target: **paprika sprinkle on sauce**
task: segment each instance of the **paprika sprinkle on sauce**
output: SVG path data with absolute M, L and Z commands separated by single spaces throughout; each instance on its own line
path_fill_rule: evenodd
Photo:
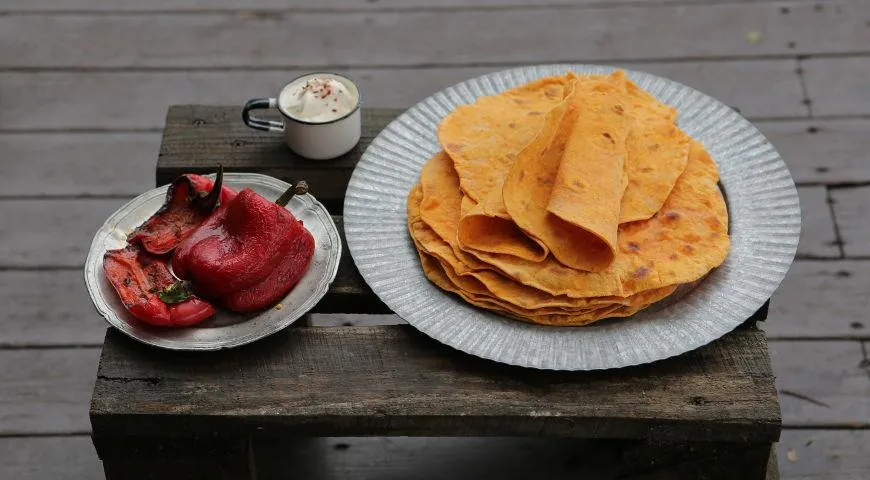
M 316 76 L 312 78 L 299 80 L 298 84 L 291 84 L 289 92 L 282 94 L 279 100 L 282 108 L 290 115 L 304 121 L 313 122 L 328 122 L 339 118 L 352 111 L 356 106 L 358 100 L 354 91 L 337 78 Z

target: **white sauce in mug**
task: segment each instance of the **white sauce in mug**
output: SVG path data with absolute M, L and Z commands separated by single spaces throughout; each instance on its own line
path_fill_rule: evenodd
M 287 87 L 279 98 L 280 108 L 293 117 L 303 121 L 316 123 L 327 122 L 343 117 L 356 107 L 358 99 L 354 89 L 350 88 L 337 78 L 313 76 L 301 79 Z

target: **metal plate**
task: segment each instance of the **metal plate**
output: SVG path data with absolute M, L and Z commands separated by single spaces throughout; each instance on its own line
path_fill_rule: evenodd
M 281 308 L 273 308 L 256 313 L 240 314 L 220 310 L 214 317 L 194 326 L 185 328 L 155 328 L 138 321 L 127 312 L 111 285 L 104 276 L 102 266 L 103 255 L 107 250 L 123 247 L 126 243 L 126 234 L 146 220 L 163 204 L 168 186 L 163 186 L 139 195 L 111 215 L 95 235 L 87 259 L 84 272 L 86 285 L 97 310 L 111 325 L 133 338 L 147 344 L 171 350 L 217 350 L 243 345 L 277 332 L 289 325 L 306 313 L 324 296 L 337 273 L 342 246 L 337 228 L 325 207 L 309 194 L 293 197 L 287 207 L 312 234 L 315 240 L 315 252 L 309 268 L 299 282 L 280 302 Z M 276 199 L 290 186 L 286 182 L 264 175 L 248 173 L 229 173 L 224 175 L 224 183 L 236 189 L 248 187 L 270 199 Z
M 364 279 L 385 304 L 417 329 L 437 340 L 465 352 L 503 363 L 543 369 L 566 370 L 608 369 L 651 362 L 691 351 L 724 335 L 746 320 L 771 296 L 788 271 L 797 249 L 801 218 L 797 192 L 788 169 L 769 141 L 752 125 L 731 108 L 685 85 L 642 72 L 626 71 L 630 78 L 663 102 L 677 108 L 680 128 L 702 142 L 717 162 L 729 212 L 732 247 L 727 260 L 678 300 L 666 302 L 629 318 L 604 321 L 583 327 L 546 327 L 519 322 L 474 307 L 432 285 L 424 275 L 406 227 L 406 197 L 426 161 L 440 149 L 435 135 L 438 122 L 458 105 L 473 103 L 477 97 L 496 93 L 543 76 L 562 74 L 569 70 L 582 74 L 605 74 L 614 68 L 588 65 L 550 65 L 518 68 L 489 74 L 454 85 L 418 103 L 387 126 L 364 153 L 350 180 L 344 205 L 346 234 L 349 250 Z

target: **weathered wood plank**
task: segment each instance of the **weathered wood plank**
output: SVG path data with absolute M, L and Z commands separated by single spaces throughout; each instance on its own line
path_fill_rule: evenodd
M 797 255 L 810 258 L 832 258 L 840 256 L 834 223 L 827 200 L 827 193 L 825 187 L 817 186 L 815 187 L 798 187 L 802 214 L 801 238 L 799 243 Z
M 4 84 L 4 115 L 0 127 L 9 130 L 27 129 L 104 128 L 162 128 L 166 106 L 170 104 L 198 104 L 241 105 L 249 98 L 275 96 L 282 85 L 306 71 L 297 68 L 253 72 L 231 71 L 171 72 L 51 73 L 8 72 L 0 73 L 0 84 Z M 624 66 L 677 80 L 705 92 L 736 108 L 749 117 L 805 117 L 807 113 L 799 80 L 792 60 L 742 61 L 675 63 L 643 63 Z M 430 69 L 359 69 L 342 70 L 358 82 L 367 107 L 406 108 L 451 84 L 508 67 L 495 65 L 486 67 L 461 67 Z
M 408 326 L 297 328 L 249 346 L 205 356 L 158 351 L 134 343 L 109 330 L 90 412 L 95 436 L 142 435 L 187 436 L 208 430 L 209 435 L 281 435 L 287 432 L 303 436 L 356 435 L 448 435 L 471 436 L 528 435 L 615 438 L 654 438 L 658 440 L 770 441 L 778 436 L 779 412 L 762 331 L 744 329 L 695 352 L 650 366 L 598 373 L 544 372 L 505 366 L 459 353 L 420 335 Z M 215 417 L 214 412 L 234 413 Z
M 758 325 L 767 332 L 769 338 L 845 338 L 870 339 L 870 324 L 867 320 L 867 307 L 870 303 L 870 262 L 845 260 L 847 261 L 796 261 L 782 285 L 772 299 L 768 319 Z
M 0 134 L 0 145 L 3 145 L 4 155 L 9 161 L 0 162 L 0 194 L 7 196 L 100 195 L 137 195 L 153 186 L 153 172 L 159 147 L 160 137 L 158 133 L 119 133 L 53 134 L 38 133 L 34 134 Z M 10 103 L 4 97 L 4 105 Z
M 802 63 L 808 96 L 812 101 L 812 110 L 815 115 L 870 115 L 870 86 L 867 81 L 870 76 L 870 57 L 863 56 L 858 57 L 810 59 Z M 865 25 L 863 30 L 870 31 L 870 27 Z
M 87 416 L 87 407 L 92 391 L 100 350 L 95 348 L 74 349 L 38 349 L 0 350 L 0 380 L 3 387 L 0 391 L 0 434 L 67 433 L 87 432 L 90 428 Z
M 769 345 L 782 407 L 783 427 L 815 427 L 822 428 L 830 426 L 862 428 L 870 428 L 870 364 L 859 341 L 771 341 Z
M 190 15 L 7 15 L 0 18 L 0 67 L 12 68 L 225 67 L 282 66 L 291 64 L 318 67 L 330 65 L 410 65 L 496 63 L 535 63 L 571 59 L 624 60 L 836 53 L 866 51 L 870 40 L 870 31 L 864 24 L 870 4 L 857 0 L 842 0 L 816 10 L 810 2 L 791 5 L 789 14 L 782 14 L 780 5 L 766 3 L 683 6 L 679 12 L 681 21 L 674 22 L 674 6 L 630 6 L 582 10 L 568 6 L 529 9 L 397 11 L 346 14 L 289 12 L 263 16 L 222 13 Z M 760 32 L 757 43 L 748 39 L 748 32 Z M 384 45 L 402 45 L 401 49 L 384 48 Z
M 831 191 L 835 218 L 844 243 L 843 248 L 846 256 L 859 256 L 866 257 L 870 256 L 870 187 L 835 189 Z
M 314 313 L 309 316 L 309 326 L 325 327 L 346 326 L 366 326 L 389 325 L 399 325 L 408 323 L 396 314 L 376 314 L 372 315 L 358 314 L 322 314 Z
M 51 349 L 47 350 L 0 350 L 0 364 L 17 366 L 3 369 L 0 375 L 4 387 L 0 392 L 0 403 L 7 406 L 0 413 L 0 433 L 38 433 L 88 430 L 86 413 L 99 349 Z M 778 387 L 818 400 L 830 406 L 826 408 L 786 395 L 780 395 L 785 424 L 793 426 L 830 425 L 870 425 L 870 395 L 866 367 L 860 367 L 862 356 L 858 342 L 772 341 L 771 346 Z M 131 369 L 125 373 L 138 388 L 129 389 L 119 381 L 108 382 L 116 393 L 135 393 L 131 400 L 149 389 L 153 389 L 152 397 L 161 391 L 187 388 L 202 376 L 210 377 L 198 393 L 187 393 L 198 398 L 212 395 L 208 385 L 219 382 L 226 370 L 217 365 L 210 368 L 203 364 L 214 359 L 210 356 L 183 356 L 190 361 L 190 372 L 178 363 L 173 379 L 168 379 L 174 386 L 136 382 L 136 378 L 153 378 L 158 364 L 167 364 L 164 353 L 136 345 L 136 350 L 148 351 L 153 358 L 150 366 L 139 363 L 140 355 L 119 357 L 119 366 Z M 290 354 L 278 354 L 273 347 L 284 342 L 305 329 L 293 330 L 251 346 L 239 355 L 242 370 L 255 369 L 258 375 L 280 376 L 279 367 L 267 360 Z M 717 395 L 707 396 L 702 380 L 705 362 L 700 360 L 691 370 L 697 369 L 698 385 L 675 388 L 670 387 L 670 397 L 690 399 L 704 394 L 707 404 L 685 407 L 693 410 L 720 410 L 724 401 Z M 240 393 L 239 400 L 247 404 L 280 405 L 269 402 L 274 393 L 258 400 L 259 392 Z M 494 381 L 506 381 L 517 388 L 516 377 L 525 370 L 508 369 L 495 375 Z M 477 368 L 500 368 L 464 356 L 457 360 L 459 370 L 468 365 Z M 376 364 L 356 358 L 355 362 L 392 374 L 399 363 Z M 624 372 L 615 373 L 617 386 L 628 388 L 617 399 L 630 396 L 631 383 Z M 637 369 L 635 376 L 650 374 L 649 383 L 661 378 L 658 367 Z M 531 381 L 529 388 L 561 385 L 545 374 L 540 381 Z M 434 382 L 431 388 L 442 388 L 446 384 L 438 377 L 425 376 L 425 382 Z M 340 362 L 323 360 L 322 367 L 331 371 Z M 155 400 L 156 413 L 168 407 L 168 402 Z M 453 352 L 439 345 L 438 356 L 450 357 Z M 328 355 L 338 355 L 344 347 L 324 351 Z M 647 393 L 663 390 L 660 385 L 643 389 Z M 741 359 L 743 367 L 726 364 L 717 368 L 748 368 Z M 266 348 L 268 359 L 260 358 L 256 353 Z M 340 410 L 350 407 L 340 402 L 331 406 Z M 596 375 L 590 375 L 592 388 L 597 387 Z M 297 355 L 283 359 L 287 362 L 297 362 Z M 120 342 L 132 344 L 132 340 L 115 338 Z M 644 412 L 655 405 L 641 405 Z M 417 339 L 424 346 L 432 342 Z M 232 388 L 233 381 L 228 381 L 226 388 Z M 189 413 L 192 405 L 183 407 Z M 137 408 L 135 400 L 129 408 Z M 248 362 L 240 357 L 251 357 Z M 124 398 L 115 397 L 118 403 Z M 600 408 L 612 410 L 613 406 Z
M 772 142 L 787 164 L 796 182 L 807 182 L 832 184 L 870 181 L 870 137 L 870 120 L 862 119 L 853 120 L 820 120 L 773 122 L 761 122 L 756 125 Z
M 43 437 L 24 437 L 0 438 L 0 470 L 5 478 L 19 480 L 77 480 L 102 478 L 103 470 L 95 451 L 90 436 Z
M 190 12 L 206 12 L 212 10 L 252 10 L 251 15 L 256 15 L 262 10 L 296 11 L 307 10 L 321 11 L 326 10 L 344 11 L 355 10 L 409 9 L 506 7 L 523 7 L 529 5 L 527 0 L 440 0 L 436 2 L 417 0 L 297 0 L 290 4 L 284 0 L 247 0 L 243 3 L 236 0 L 157 0 L 144 3 L 136 0 L 116 0 L 108 4 L 103 0 L 6 0 L 0 11 L 17 12 L 62 11 L 125 12 L 169 11 Z M 605 4 L 668 4 L 672 3 L 687 4 L 695 3 L 704 4 L 720 2 L 724 0 L 574 0 L 571 5 L 596 7 Z M 534 3 L 538 7 L 565 5 L 564 0 L 545 0 Z M 782 2 L 782 0 L 725 0 L 733 3 L 740 2 L 750 3 L 761 2 Z M 816 0 L 789 0 L 789 3 L 818 1 Z
M 870 430 L 783 430 L 778 447 L 778 456 L 783 480 L 824 480 L 828 479 L 847 480 L 864 480 L 870 477 L 870 463 L 867 458 L 870 454 Z M 789 455 L 790 450 L 795 453 Z
M 0 305 L 4 306 L 0 314 L 0 347 L 79 345 L 99 346 L 102 342 L 107 325 L 94 309 L 84 284 L 82 272 L 69 270 L 57 271 L 0 271 Z
M 0 236 L 3 240 L 4 247 L 0 252 L 0 267 L 50 267 L 77 267 L 83 265 L 94 233 L 110 214 L 125 203 L 125 199 L 77 199 L 75 200 L 0 200 L 0 218 L 5 219 L 0 224 Z

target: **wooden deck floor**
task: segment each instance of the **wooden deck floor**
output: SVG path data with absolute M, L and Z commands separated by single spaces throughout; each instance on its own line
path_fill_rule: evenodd
M 93 231 L 107 215 L 133 195 L 153 185 L 155 162 L 165 108 L 172 103 L 240 104 L 251 97 L 267 96 L 298 72 L 324 68 L 346 71 L 359 80 L 369 106 L 404 107 L 453 82 L 503 67 L 531 63 L 580 62 L 622 65 L 673 78 L 717 97 L 755 121 L 782 153 L 798 183 L 805 220 L 798 260 L 774 301 L 767 326 L 780 390 L 785 429 L 778 454 L 784 479 L 870 478 L 870 211 L 870 0 L 544 0 L 440 0 L 152 0 L 4 0 L 0 6 L 0 285 L 0 477 L 20 480 L 101 478 L 101 470 L 89 439 L 87 411 L 104 325 L 88 301 L 79 272 Z M 384 441 L 344 439 L 329 478 L 344 478 L 353 471 L 365 477 Z M 451 451 L 427 444 L 422 451 Z

